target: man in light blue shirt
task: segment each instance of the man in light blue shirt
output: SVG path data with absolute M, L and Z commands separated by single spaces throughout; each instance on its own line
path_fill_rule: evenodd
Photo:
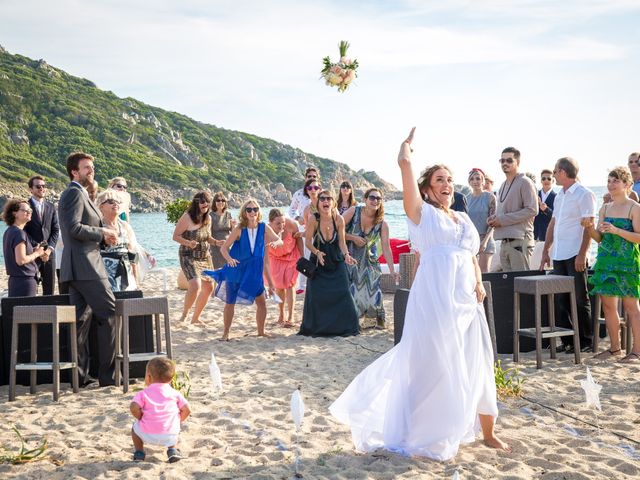
M 635 193 L 640 197 L 640 164 L 639 166 L 640 158 L 640 152 L 632 152 L 629 156 L 628 164 L 632 177 L 634 183 L 632 188 Z

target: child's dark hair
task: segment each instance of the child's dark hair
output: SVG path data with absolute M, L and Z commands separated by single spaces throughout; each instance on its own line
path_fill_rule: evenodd
M 155 357 L 147 363 L 147 369 L 153 380 L 163 383 L 170 383 L 175 374 L 175 363 L 171 360 L 165 357 Z

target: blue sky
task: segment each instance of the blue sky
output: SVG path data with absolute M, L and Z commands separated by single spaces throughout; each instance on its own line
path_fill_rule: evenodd
M 470 167 L 481 167 L 502 182 L 497 160 L 503 147 L 514 145 L 522 151 L 522 169 L 536 173 L 568 154 L 579 161 L 584 184 L 603 185 L 609 168 L 626 163 L 629 152 L 640 150 L 638 118 L 640 111 L 640 0 L 631 0 L 422 0 L 355 2 L 309 1 L 102 0 L 96 3 L 77 0 L 0 0 L 0 43 L 10 51 L 46 61 L 73 74 L 93 80 L 101 88 L 223 127 L 265 136 L 350 165 L 353 169 L 372 169 L 400 187 L 396 156 L 398 145 L 416 124 L 415 170 L 436 162 L 451 165 L 457 182 L 464 183 Z M 361 65 L 356 83 L 342 95 L 319 80 L 322 56 L 338 57 L 337 44 L 342 38 L 351 42 L 350 56 L 357 58 Z

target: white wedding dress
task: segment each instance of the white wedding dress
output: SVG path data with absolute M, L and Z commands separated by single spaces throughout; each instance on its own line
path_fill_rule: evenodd
M 477 302 L 474 290 L 476 281 L 472 257 L 479 248 L 479 236 L 467 214 L 456 213 L 459 223 L 425 202 L 419 226 L 408 221 L 413 247 L 420 251 L 420 264 L 409 296 L 401 342 L 362 371 L 330 407 L 333 417 L 350 426 L 355 447 L 360 451 L 370 451 L 381 448 L 407 455 L 425 456 L 439 460 L 446 460 L 455 456 L 461 443 L 473 442 L 480 429 L 478 414 L 498 416 L 493 366 L 493 353 L 483 306 Z

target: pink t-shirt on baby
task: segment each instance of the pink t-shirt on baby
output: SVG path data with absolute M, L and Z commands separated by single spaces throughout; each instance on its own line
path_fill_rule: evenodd
M 189 405 L 187 401 L 182 394 L 172 388 L 170 384 L 162 383 L 153 383 L 143 390 L 137 393 L 132 400 L 141 407 L 143 414 L 138 423 L 140 431 L 151 434 L 180 434 L 180 409 Z

